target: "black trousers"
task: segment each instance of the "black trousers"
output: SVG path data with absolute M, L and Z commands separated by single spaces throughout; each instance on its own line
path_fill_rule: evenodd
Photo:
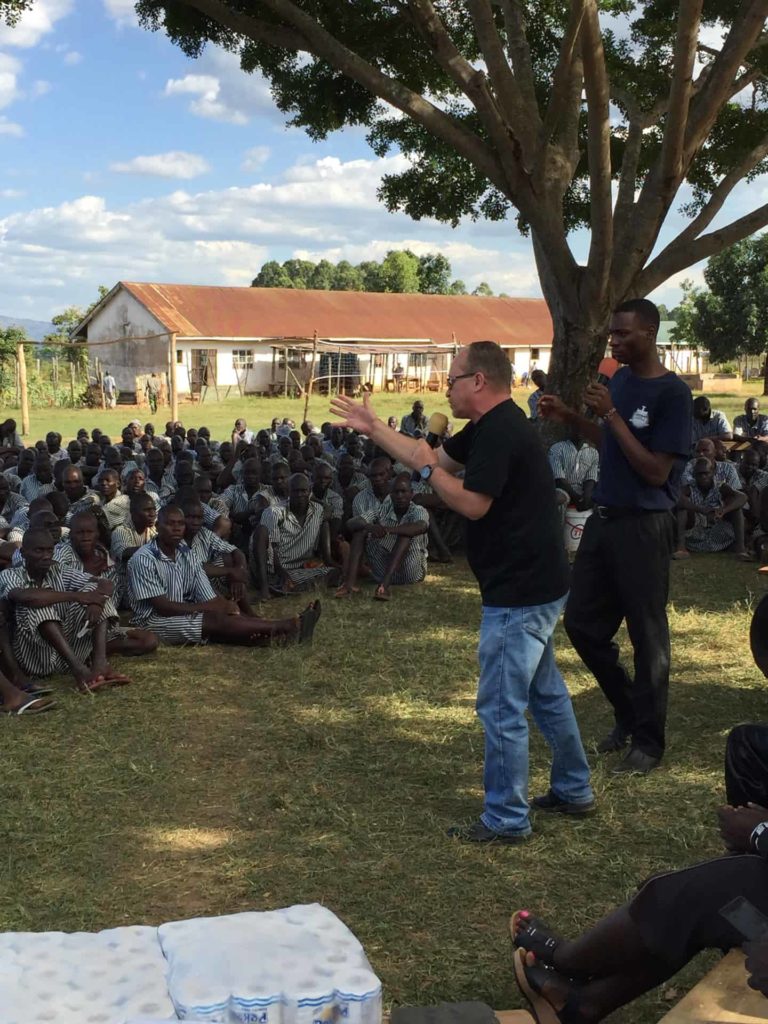
M 768 808 L 768 724 L 746 724 L 737 726 L 729 733 L 726 744 L 725 761 L 725 783 L 728 803 L 732 806 L 745 806 L 751 802 Z
M 674 545 L 675 521 L 669 512 L 650 513 L 603 520 L 596 512 L 587 521 L 574 565 L 570 592 L 563 621 L 572 644 L 612 705 L 617 726 L 632 738 L 632 745 L 652 756 L 661 758 L 664 748 L 670 661 L 670 644 L 666 606 L 668 598 L 670 556 Z M 614 638 L 624 619 L 634 651 L 634 673 L 631 678 L 619 660 L 619 648 Z

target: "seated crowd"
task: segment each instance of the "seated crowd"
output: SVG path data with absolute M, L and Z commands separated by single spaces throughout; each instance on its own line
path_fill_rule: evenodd
M 160 437 L 151 423 L 130 422 L 117 444 L 97 429 L 82 429 L 65 447 L 57 432 L 25 448 L 11 419 L 0 426 L 0 710 L 8 714 L 28 714 L 51 709 L 50 691 L 36 681 L 61 671 L 71 674 L 80 690 L 89 692 L 131 681 L 108 662 L 113 655 L 146 655 L 159 645 L 222 643 L 250 645 L 310 641 L 321 609 L 316 599 L 298 616 L 266 618 L 253 611 L 248 590 L 262 600 L 329 585 L 340 599 L 360 592 L 359 580 L 371 578 L 377 600 L 390 600 L 392 586 L 423 582 L 429 557 L 446 562 L 452 557 L 443 534 L 455 539 L 462 531 L 425 482 L 418 481 L 365 438 L 324 423 L 321 431 L 306 421 L 298 432 L 291 421 L 275 419 L 269 428 L 254 433 L 239 419 L 229 439 L 218 443 L 205 427 L 187 430 L 179 423 L 168 423 Z M 423 434 L 428 424 L 418 401 L 400 428 L 415 437 Z

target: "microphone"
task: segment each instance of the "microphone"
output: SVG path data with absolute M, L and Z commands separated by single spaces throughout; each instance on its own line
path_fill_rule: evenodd
M 448 419 L 445 414 L 438 412 L 434 412 L 430 417 L 428 422 L 426 440 L 430 447 L 435 448 L 446 430 L 448 423 Z
M 598 372 L 596 382 L 605 387 L 619 368 L 621 364 L 616 360 L 610 357 L 605 357 L 600 362 L 598 366 Z

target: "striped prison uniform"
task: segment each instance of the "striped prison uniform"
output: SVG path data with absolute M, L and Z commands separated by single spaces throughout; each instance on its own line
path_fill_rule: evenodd
M 105 569 L 100 573 L 98 578 L 105 579 L 112 583 L 114 588 L 113 594 L 111 599 L 116 609 L 120 607 L 124 596 L 120 588 L 124 584 L 120 578 L 117 564 L 107 549 L 98 543 L 97 550 L 103 555 L 106 565 Z M 90 575 L 68 539 L 63 539 L 56 546 L 54 550 L 54 559 L 61 565 L 86 574 Z M 108 630 L 108 639 L 112 638 Z
M 56 622 L 61 628 L 62 634 L 77 658 L 84 663 L 89 662 L 93 648 L 92 629 L 87 620 L 87 606 L 70 602 L 63 602 L 43 608 L 32 608 L 18 603 L 13 607 L 12 642 L 14 653 L 22 670 L 31 677 L 38 678 L 60 673 L 68 673 L 70 669 L 63 657 L 41 637 L 38 631 L 40 625 L 47 622 Z M 40 585 L 31 579 L 24 564 L 0 572 L 0 600 L 6 599 L 13 589 L 48 589 L 63 592 L 80 592 L 94 590 L 97 582 L 94 577 L 54 561 Z M 112 625 L 119 622 L 115 606 L 111 600 L 107 600 L 98 621 Z
M 562 479 L 566 481 L 578 495 L 582 495 L 585 481 L 597 481 L 599 477 L 599 453 L 594 447 L 584 444 L 578 448 L 570 439 L 553 444 L 548 451 L 548 459 L 555 480 Z
M 115 561 L 117 568 L 117 575 L 119 591 L 123 602 L 127 601 L 127 565 L 122 558 L 123 552 L 128 549 L 136 547 L 140 548 L 153 540 L 157 534 L 157 529 L 154 525 L 141 533 L 135 529 L 133 522 L 129 516 L 128 521 L 115 528 L 111 537 L 111 554 Z
M 224 540 L 204 525 L 195 536 L 190 547 L 192 553 L 204 567 L 208 563 L 222 567 L 225 563 L 225 556 L 237 550 L 236 546 Z M 208 579 L 215 592 L 228 599 L 232 599 L 230 582 L 227 578 L 220 577 Z
M 151 598 L 164 597 L 176 603 L 199 603 L 214 599 L 216 595 L 200 563 L 185 542 L 181 542 L 176 551 L 176 559 L 171 559 L 160 550 L 156 539 L 139 550 L 128 562 L 128 584 L 129 602 L 133 612 L 132 625 L 154 631 L 162 643 L 170 645 L 199 644 L 204 642 L 202 634 L 203 612 L 169 616 L 158 615 L 152 606 Z
M 20 495 L 29 503 L 36 498 L 51 493 L 56 489 L 54 483 L 41 483 L 34 474 L 30 474 L 22 480 L 19 490 Z
M 261 525 L 267 529 L 269 537 L 267 561 L 268 581 L 270 585 L 280 585 L 275 572 L 273 545 L 276 546 L 281 566 L 297 589 L 306 589 L 321 582 L 332 571 L 332 567 L 326 566 L 309 567 L 306 563 L 317 558 L 316 554 L 322 525 L 326 520 L 326 511 L 320 503 L 310 501 L 303 525 L 288 508 L 271 507 L 262 514 Z M 252 560 L 255 555 L 251 547 Z
M 395 585 L 412 584 L 424 581 L 427 569 L 427 531 L 413 537 L 397 571 L 392 576 L 391 583 Z M 427 509 L 412 502 L 401 518 L 397 517 L 390 497 L 386 497 L 378 509 L 372 509 L 359 516 L 367 523 L 388 526 L 395 526 L 413 523 L 423 523 L 428 527 L 429 517 Z M 366 559 L 372 571 L 373 578 L 379 583 L 383 580 L 395 546 L 400 538 L 394 534 L 386 534 L 383 538 L 367 537 L 366 550 Z

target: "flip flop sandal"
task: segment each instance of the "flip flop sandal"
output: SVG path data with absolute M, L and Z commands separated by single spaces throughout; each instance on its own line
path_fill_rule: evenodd
M 548 977 L 556 973 L 551 968 L 530 966 L 525 963 L 525 950 L 517 949 L 514 956 L 515 979 L 521 993 L 529 1004 L 537 1024 L 584 1024 L 584 1019 L 578 1008 L 578 992 L 570 991 L 562 1010 L 558 1011 L 542 994 L 542 989 Z
M 21 690 L 31 696 L 39 697 L 52 695 L 55 692 L 53 688 L 38 686 L 32 682 L 27 685 L 17 687 Z
M 563 940 L 560 936 L 555 935 L 545 923 L 524 909 L 513 914 L 510 923 L 510 932 L 513 943 L 518 949 L 522 949 L 535 954 L 537 960 L 546 965 L 553 966 L 553 960 L 556 949 Z M 518 925 L 525 925 L 518 930 Z
M 132 681 L 126 677 L 109 678 L 105 678 L 89 683 L 87 682 L 81 686 L 77 687 L 78 691 L 84 693 L 95 693 L 101 690 L 129 684 Z
M 37 696 L 33 696 L 18 708 L 8 708 L 0 704 L 0 712 L 12 717 L 18 717 L 22 715 L 33 715 L 43 713 L 51 710 L 56 707 L 56 702 Z
M 391 600 L 391 595 L 384 591 L 383 587 L 378 586 L 374 593 L 374 599 L 380 601 L 386 602 Z

